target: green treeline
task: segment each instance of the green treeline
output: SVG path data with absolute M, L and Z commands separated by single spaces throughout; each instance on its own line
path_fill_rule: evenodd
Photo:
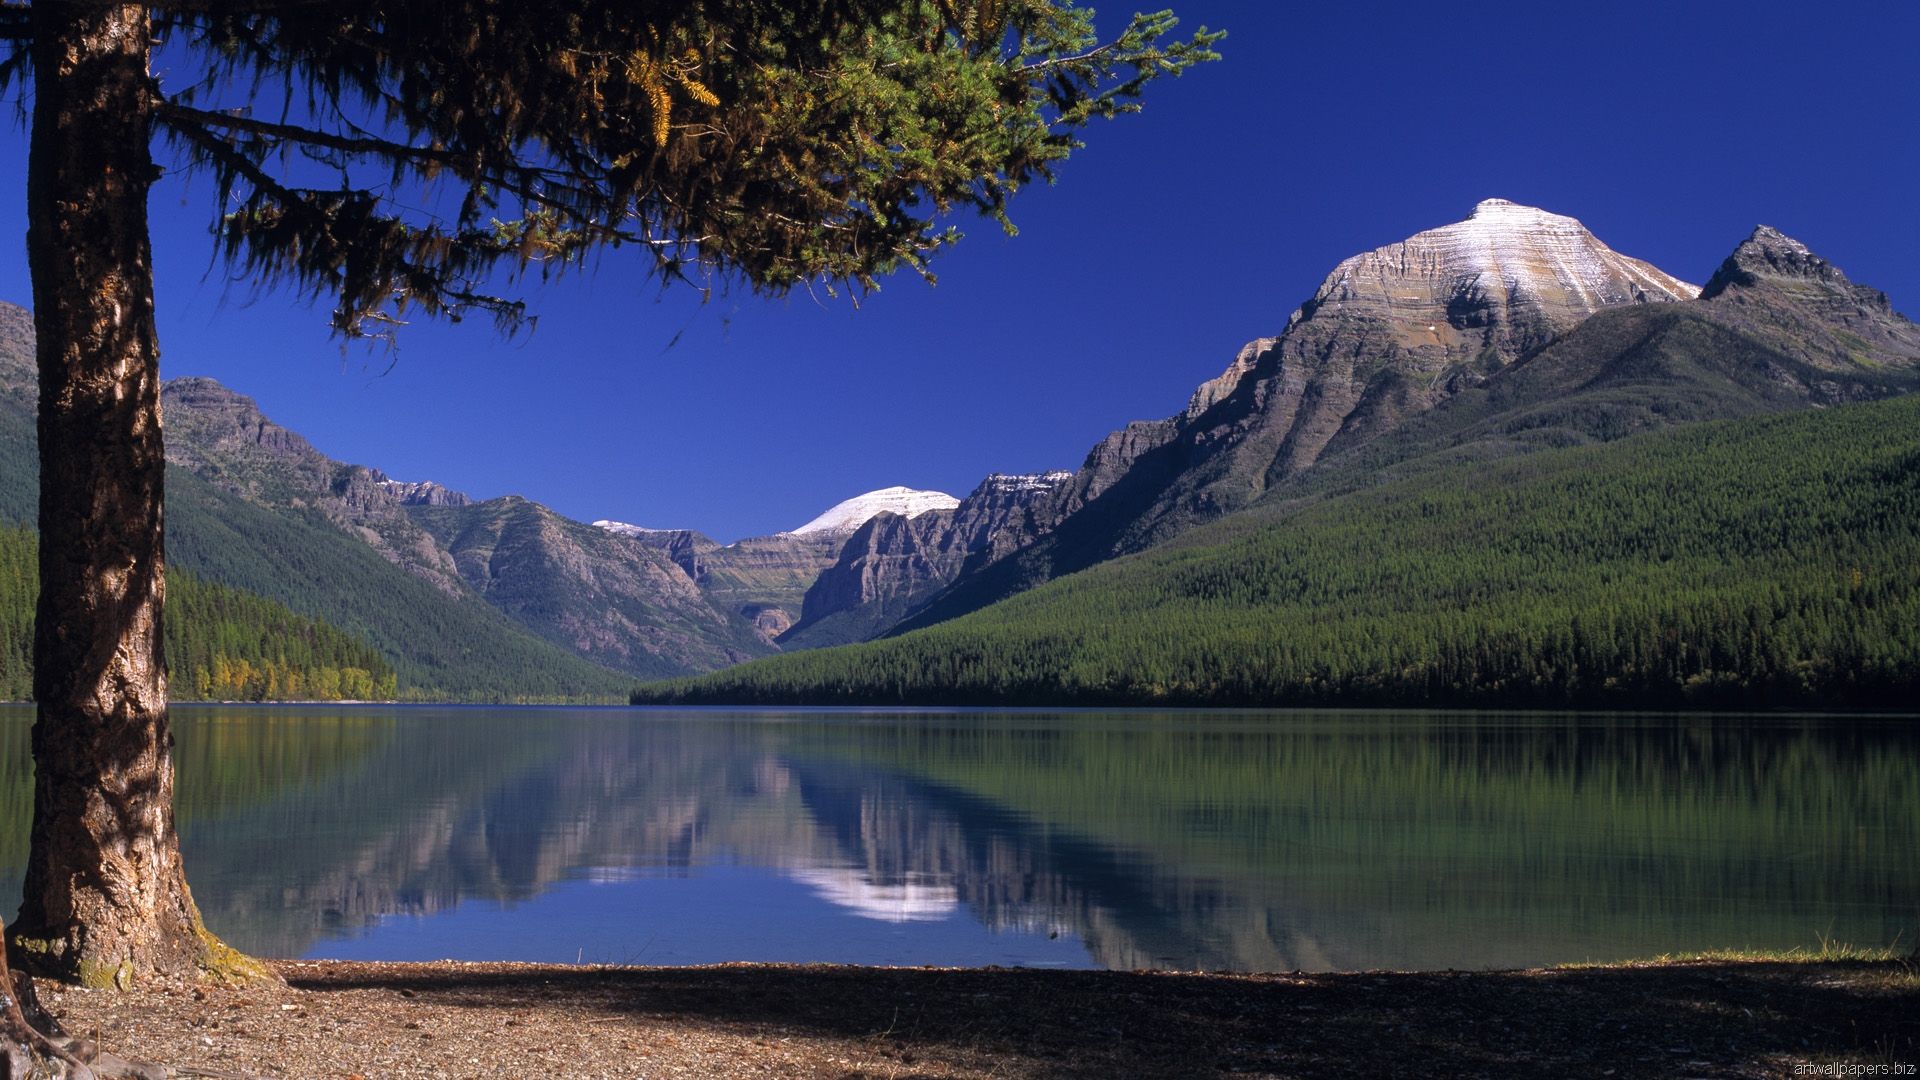
M 304 617 L 273 601 L 173 570 L 169 573 L 165 642 L 173 700 L 346 700 L 391 699 L 396 696 L 396 677 L 391 665 L 368 644 L 320 620 Z M 0 699 L 25 700 L 31 696 L 31 656 L 37 573 L 37 537 L 31 528 L 0 524 Z
M 1305 504 L 1257 507 L 1152 550 L 1067 577 L 957 620 L 865 645 L 776 657 L 697 679 L 648 684 L 634 693 L 635 702 L 814 703 L 1173 703 L 1202 705 L 1763 706 L 1912 707 L 1920 689 L 1920 397 L 1710 424 L 1498 462 L 1438 465 L 1416 477 Z

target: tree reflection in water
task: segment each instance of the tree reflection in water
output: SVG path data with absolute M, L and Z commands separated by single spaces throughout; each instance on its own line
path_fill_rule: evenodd
M 698 959 L 873 959 L 852 933 L 884 934 L 894 961 L 1007 962 L 980 943 L 1011 934 L 1066 946 L 1010 952 L 1017 961 L 1246 970 L 1506 966 L 1728 946 L 1805 946 L 1821 933 L 1866 946 L 1913 939 L 1920 882 L 1920 742 L 1909 724 L 1879 720 L 1306 713 L 750 713 L 548 709 L 541 708 L 179 708 L 180 821 L 197 897 L 211 926 L 243 949 L 276 956 L 314 953 L 404 915 L 453 920 L 461 903 L 490 905 L 485 946 L 511 951 L 516 925 L 532 936 L 556 887 L 601 883 L 565 902 L 620 907 L 607 917 L 647 923 L 648 941 L 689 935 L 672 918 L 753 919 L 755 934 L 713 933 Z M 25 709 L 0 713 L 0 852 L 11 911 L 31 799 Z M 548 959 L 631 959 L 582 946 Z

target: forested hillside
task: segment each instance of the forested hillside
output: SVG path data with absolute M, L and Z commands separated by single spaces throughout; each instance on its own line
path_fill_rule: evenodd
M 177 571 L 169 576 L 166 647 L 171 675 L 170 696 L 175 700 L 345 700 L 392 699 L 397 691 L 394 669 L 370 645 L 320 620 L 300 616 L 273 601 Z M 0 700 L 27 700 L 32 690 L 31 654 L 36 589 L 37 538 L 30 528 L 0 524 Z
M 1103 564 L 948 623 L 864 645 L 772 658 L 698 679 L 651 684 L 635 692 L 639 702 L 814 703 L 946 702 L 1580 706 L 1911 706 L 1920 683 L 1920 397 L 1708 424 L 1498 461 L 1453 461 L 1408 478 L 1322 500 L 1256 507 L 1141 554 Z
M 372 696 L 424 700 L 616 700 L 632 681 L 536 638 L 475 596 L 450 594 L 390 562 L 371 546 L 341 531 L 314 508 L 304 512 L 259 506 L 182 468 L 168 467 L 167 549 L 170 573 L 195 575 L 196 586 L 180 587 L 170 575 L 168 637 L 175 699 L 200 696 L 194 668 L 175 644 L 182 629 L 198 641 L 179 615 L 198 588 L 214 582 L 285 607 L 288 614 L 326 624 L 373 649 L 381 672 L 392 672 L 388 693 L 349 694 L 343 681 L 341 696 Z M 29 315 L 0 303 L 0 524 L 32 526 L 38 485 L 29 338 L 23 334 Z M 0 649 L 10 657 L 27 657 L 31 640 L 9 622 L 0 636 Z M 243 690 L 266 679 L 256 656 L 234 685 Z M 209 657 L 207 696 L 253 698 L 252 692 L 221 694 Z M 298 695 L 280 691 L 270 697 L 317 697 L 312 684 L 301 681 Z M 19 683 L 5 682 L 9 696 L 25 697 L 28 679 L 22 674 Z M 22 617 L 32 612 L 29 593 Z M 346 665 L 373 673 L 367 664 Z
M 383 559 L 375 550 L 318 521 L 305 521 L 293 514 L 260 507 L 220 491 L 191 473 L 171 468 L 168 478 L 168 551 L 173 567 L 277 600 L 293 610 L 321 618 L 369 642 L 393 663 L 402 699 L 496 701 L 607 699 L 631 681 L 543 642 L 475 598 L 451 596 Z
M 1131 424 L 1097 446 L 1055 507 L 1052 523 L 1009 556 L 972 560 L 947 589 L 890 629 L 893 634 L 937 624 L 1114 556 L 1138 552 L 1257 502 L 1290 501 L 1375 482 L 1386 469 L 1405 474 L 1451 458 L 1501 459 L 1542 449 L 1605 441 L 1680 424 L 1872 400 L 1920 390 L 1920 328 L 1894 310 L 1884 292 L 1854 282 L 1802 244 L 1763 225 L 1738 246 L 1695 299 L 1651 302 L 1633 286 L 1564 293 L 1553 238 L 1573 229 L 1582 242 L 1598 243 L 1575 222 L 1493 199 L 1469 221 L 1343 262 L 1279 337 L 1251 342 L 1219 378 L 1200 386 L 1186 411 L 1164 420 Z M 1535 224 L 1499 232 L 1526 273 L 1489 294 L 1474 243 L 1440 242 L 1470 234 L 1485 220 L 1533 219 Z M 1622 265 L 1629 276 L 1656 272 L 1642 264 Z M 1619 257 L 1595 248 L 1593 268 Z

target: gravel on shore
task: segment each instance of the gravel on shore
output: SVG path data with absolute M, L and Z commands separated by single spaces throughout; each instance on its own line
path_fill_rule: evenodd
M 446 962 L 424 964 L 275 961 L 285 986 L 160 988 L 121 993 L 41 985 L 42 999 L 73 1035 L 91 1036 L 121 1056 L 165 1065 L 177 1077 L 240 1078 L 827 1078 L 831 1080 L 975 1080 L 1418 1075 L 1450 1076 L 1784 1077 L 1798 1075 L 1905 1075 L 1920 1062 L 1920 974 L 1911 962 L 1689 961 L 1520 971 L 1247 975 L 994 969 L 918 969 L 740 964 L 687 968 L 630 968 Z

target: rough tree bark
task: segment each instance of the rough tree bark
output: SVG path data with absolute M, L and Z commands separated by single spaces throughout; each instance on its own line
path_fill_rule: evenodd
M 164 475 L 146 202 L 153 177 L 148 15 L 142 7 L 43 2 L 32 6 L 36 92 L 28 177 L 29 265 L 33 283 L 40 391 L 40 591 L 35 642 L 35 805 L 23 906 L 6 951 L 28 969 L 92 985 L 121 985 L 149 975 L 179 975 L 231 960 L 231 953 L 205 933 L 185 881 L 172 816 L 173 775 L 160 625 L 164 597 L 162 500 Z M 0 956 L 0 1078 L 163 1077 L 164 1071 L 123 1061 L 67 1038 L 20 990 L 27 987 Z
M 172 810 L 174 778 L 160 627 L 164 600 L 162 499 L 164 471 L 147 200 L 156 172 L 150 149 L 155 99 L 148 70 L 150 25 L 144 7 L 42 1 L 32 5 L 35 93 L 28 173 L 28 244 L 39 368 L 40 586 L 35 639 L 34 815 L 22 906 L 8 942 L 15 967 L 87 985 L 122 987 L 151 976 L 174 977 L 237 964 L 238 958 L 205 932 L 184 878 Z

